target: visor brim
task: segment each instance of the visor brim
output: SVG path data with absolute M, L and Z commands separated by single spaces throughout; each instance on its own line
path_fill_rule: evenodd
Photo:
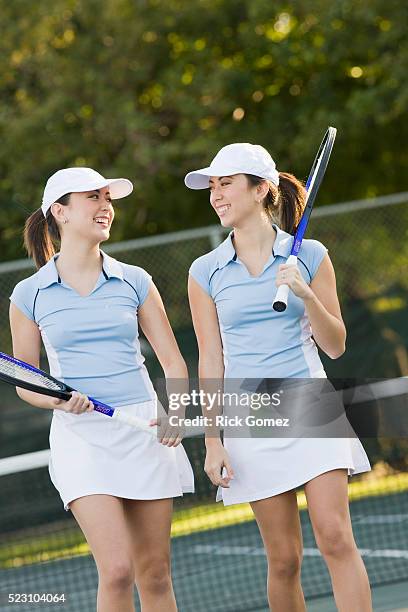
M 127 196 L 131 194 L 133 190 L 133 185 L 130 180 L 122 178 L 117 179 L 106 179 L 108 188 L 109 186 L 110 194 L 112 199 L 119 199 Z
M 204 189 L 209 188 L 209 180 L 212 175 L 217 177 L 224 176 L 231 176 L 243 173 L 243 171 L 235 168 L 214 168 L 208 167 L 190 172 L 185 177 L 184 181 L 186 186 L 191 189 L 196 190 Z

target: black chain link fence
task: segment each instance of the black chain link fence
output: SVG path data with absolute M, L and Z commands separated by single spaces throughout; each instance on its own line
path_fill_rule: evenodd
M 307 236 L 319 240 L 327 246 L 336 272 L 339 297 L 348 332 L 347 351 L 340 359 L 333 361 L 321 355 L 329 377 L 395 377 L 408 374 L 408 316 L 407 312 L 408 278 L 408 193 L 371 200 L 323 207 L 313 213 Z M 187 290 L 188 269 L 194 259 L 215 247 L 227 234 L 221 226 L 211 227 L 109 245 L 105 245 L 105 250 L 119 260 L 145 268 L 152 276 L 163 298 L 169 318 L 192 376 L 196 377 L 197 349 L 188 305 Z M 20 403 L 13 390 L 2 385 L 0 428 L 1 456 L 41 449 L 47 446 L 47 432 L 50 416 Z M 8 319 L 9 296 L 17 282 L 33 273 L 34 269 L 27 260 L 0 264 L 0 346 L 3 352 L 12 352 Z M 149 372 L 153 380 L 163 376 L 160 367 L 147 342 L 142 339 L 142 348 Z M 21 424 L 30 435 L 21 436 Z

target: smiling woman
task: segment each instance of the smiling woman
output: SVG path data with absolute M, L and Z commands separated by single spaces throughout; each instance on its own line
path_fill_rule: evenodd
M 109 201 L 127 196 L 133 191 L 133 184 L 127 179 L 106 179 L 97 172 L 89 168 L 76 167 L 60 170 L 53 174 L 47 182 L 43 195 L 42 206 L 29 217 L 26 223 L 24 237 L 25 246 L 29 255 L 33 257 L 38 268 L 44 265 L 55 253 L 55 245 L 61 241 L 61 228 L 69 221 L 64 212 L 65 207 L 72 209 L 70 214 L 75 216 L 75 209 L 80 219 L 83 212 L 83 200 L 96 202 L 94 209 L 95 216 L 91 219 L 109 228 L 114 217 L 113 208 L 108 212 L 103 212 L 98 215 L 101 201 Z M 76 230 L 81 230 L 77 225 Z M 71 194 L 75 195 L 71 199 Z M 109 238 L 109 234 L 105 239 Z
M 15 357 L 38 368 L 42 339 L 49 362 L 51 375 L 86 393 L 73 392 L 68 402 L 18 388 L 19 397 L 33 405 L 54 411 L 50 434 L 50 476 L 66 508 L 71 510 L 84 533 L 96 560 L 99 574 L 98 608 L 133 611 L 133 587 L 137 575 L 139 595 L 144 608 L 177 610 L 170 576 L 170 553 L 169 546 L 172 498 L 193 491 L 193 473 L 181 443 L 181 431 L 176 427 L 161 426 L 157 438 L 142 430 L 138 431 L 95 412 L 90 396 L 154 425 L 163 414 L 145 365 L 139 341 L 139 325 L 152 347 L 167 378 L 185 380 L 188 388 L 186 365 L 179 351 L 159 294 L 148 273 L 141 268 L 117 261 L 100 250 L 100 244 L 108 239 L 114 216 L 112 201 L 130 194 L 133 186 L 127 179 L 107 179 L 90 168 L 68 168 L 57 172 L 47 181 L 41 208 L 28 219 L 25 230 L 25 244 L 40 270 L 16 286 L 11 296 L 10 319 Z M 60 251 L 55 253 L 55 244 L 60 242 Z
M 325 246 L 316 240 L 302 240 L 296 266 L 286 262 L 295 239 L 293 235 L 306 203 L 306 193 L 302 183 L 289 173 L 277 171 L 275 163 L 266 148 L 248 143 L 233 143 L 222 148 L 207 167 L 187 173 L 185 185 L 192 189 L 210 189 L 210 202 L 222 224 L 233 229 L 226 239 L 213 250 L 196 259 L 190 267 L 188 285 L 191 311 L 199 349 L 199 378 L 203 387 L 212 387 L 214 379 L 225 390 L 256 390 L 265 383 L 267 389 L 276 389 L 276 379 L 284 382 L 327 378 L 316 346 L 335 360 L 344 350 L 346 332 L 337 295 L 334 270 Z M 249 502 L 257 520 L 268 560 L 268 593 L 271 610 L 306 610 L 300 577 L 302 548 L 302 539 L 295 489 L 304 485 L 316 540 L 331 574 L 338 609 L 369 612 L 371 608 L 368 578 L 353 537 L 347 498 L 347 480 L 349 475 L 370 470 L 368 459 L 359 439 L 316 435 L 316 439 L 299 434 L 293 426 L 290 435 L 275 435 L 270 427 L 285 427 L 285 419 L 278 419 L 273 423 L 265 424 L 262 436 L 254 437 L 242 431 L 225 431 L 222 440 L 218 431 L 207 427 L 205 470 L 213 484 L 219 486 L 217 498 L 227 506 Z M 280 314 L 271 307 L 277 286 L 290 286 L 290 296 L 287 309 Z M 307 412 L 307 402 L 303 392 L 299 413 Z M 220 403 L 216 416 L 226 407 Z

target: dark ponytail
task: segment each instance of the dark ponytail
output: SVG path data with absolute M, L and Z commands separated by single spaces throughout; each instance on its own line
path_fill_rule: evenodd
M 266 212 L 271 221 L 275 223 L 282 229 L 290 234 L 294 234 L 305 207 L 306 197 L 306 190 L 302 182 L 293 175 L 285 172 L 279 172 L 279 187 L 277 187 L 269 180 L 269 190 L 263 201 L 263 205 Z M 252 175 L 246 174 L 247 178 L 251 186 L 258 186 L 264 179 Z
M 306 190 L 302 182 L 297 179 L 294 175 L 284 172 L 279 172 L 279 185 L 280 205 L 279 205 L 282 228 L 290 234 L 294 234 L 299 223 L 306 203 Z
M 41 208 L 33 213 L 26 221 L 24 231 L 24 246 L 29 256 L 33 258 L 37 269 L 46 264 L 55 254 L 55 247 L 60 241 L 60 234 L 59 229 L 54 217 L 49 209 L 45 218 Z M 58 202 L 63 205 L 68 205 L 70 194 L 66 194 L 59 198 Z

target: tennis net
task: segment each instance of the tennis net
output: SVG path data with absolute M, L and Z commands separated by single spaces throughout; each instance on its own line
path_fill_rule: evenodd
M 6 612 L 11 612 L 16 606 L 8 603 L 9 595 L 26 592 L 32 599 L 17 606 L 19 611 L 45 610 L 88 611 L 95 609 L 97 582 L 97 571 L 85 540 L 70 513 L 64 512 L 60 498 L 50 482 L 47 467 L 49 450 L 0 460 L 0 608 Z M 172 534 L 172 573 L 179 609 L 183 612 L 211 610 L 215 612 L 244 612 L 267 609 L 266 582 L 266 560 L 260 536 L 249 505 L 245 504 L 228 507 L 213 503 L 215 492 L 202 470 L 204 459 L 204 446 L 201 437 L 185 439 L 184 444 L 194 469 L 196 478 L 196 494 L 176 500 Z M 365 440 L 374 468 L 368 475 L 351 479 L 349 486 L 351 512 L 356 540 L 367 568 L 372 586 L 398 581 L 408 581 L 408 474 L 403 470 L 406 439 Z M 303 491 L 298 490 L 298 499 L 304 539 L 304 559 L 302 569 L 302 582 L 306 599 L 331 593 L 329 574 L 316 545 L 306 508 L 306 501 Z M 59 596 L 59 602 L 52 601 L 52 596 Z

